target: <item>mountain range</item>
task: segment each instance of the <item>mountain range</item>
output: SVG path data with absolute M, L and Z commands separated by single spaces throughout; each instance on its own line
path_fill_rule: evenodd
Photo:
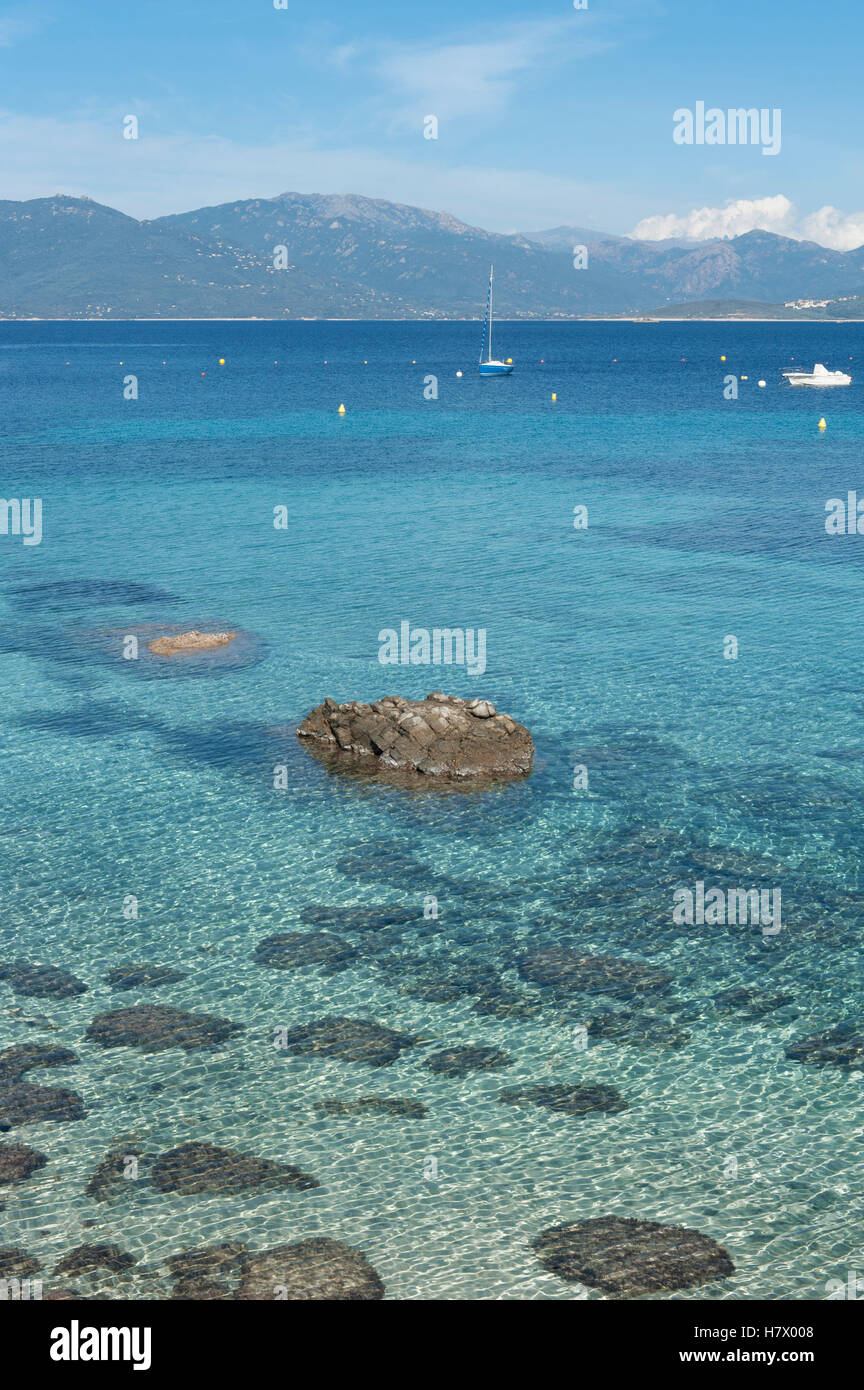
M 728 240 L 648 242 L 567 226 L 527 235 L 501 235 L 470 226 L 449 215 L 358 196 L 285 193 L 274 198 L 242 200 L 143 222 L 89 199 L 62 195 L 20 202 L 0 201 L 0 318 L 307 318 L 422 319 L 472 318 L 482 315 L 490 262 L 495 263 L 496 315 L 513 319 L 669 314 L 682 307 L 686 317 L 709 317 L 719 301 L 747 302 L 754 316 L 777 316 L 785 300 L 830 300 L 828 307 L 782 311 L 788 317 L 864 317 L 864 246 L 846 253 L 756 230 Z M 576 245 L 588 246 L 588 265 L 574 268 Z

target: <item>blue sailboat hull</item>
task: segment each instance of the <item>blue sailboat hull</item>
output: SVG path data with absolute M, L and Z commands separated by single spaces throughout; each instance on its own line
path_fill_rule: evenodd
M 513 372 L 513 364 L 494 362 L 479 363 L 478 369 L 480 376 L 499 376 L 508 375 Z

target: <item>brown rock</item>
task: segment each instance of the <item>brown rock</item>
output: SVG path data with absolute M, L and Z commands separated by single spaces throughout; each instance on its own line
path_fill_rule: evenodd
M 178 1147 L 161 1155 L 152 1166 L 152 1185 L 159 1191 L 189 1195 L 203 1192 L 220 1193 L 238 1192 L 256 1188 L 304 1190 L 319 1187 L 319 1182 L 314 1177 L 293 1166 L 226 1149 L 204 1142 L 193 1142 Z
M 549 1272 L 567 1281 L 576 1281 L 611 1294 L 625 1297 L 697 1286 L 725 1278 L 734 1273 L 734 1266 L 726 1250 L 710 1237 L 686 1227 L 612 1216 L 605 1216 L 545 1230 L 531 1243 L 543 1266 Z
M 106 1048 L 121 1046 L 138 1046 L 149 1052 L 171 1047 L 180 1047 L 187 1050 L 220 1044 L 241 1030 L 242 1026 L 229 1020 L 209 1015 L 189 1013 L 166 1006 L 141 1005 L 112 1011 L 96 1016 L 87 1027 L 86 1038 Z
M 371 704 L 352 702 L 339 705 L 329 697 L 308 714 L 297 731 L 308 748 L 336 768 L 354 768 L 378 772 L 388 777 L 403 775 L 449 780 L 486 778 L 491 779 L 525 777 L 531 770 L 535 746 L 528 730 L 505 715 L 499 714 L 491 702 L 481 699 L 467 700 L 434 692 L 422 700 L 409 701 L 399 697 L 385 697 Z
M 47 1163 L 46 1156 L 27 1146 L 15 1143 L 0 1144 L 0 1184 L 8 1184 L 22 1181 Z
M 326 1300 L 335 1301 L 376 1301 L 384 1298 L 384 1286 L 379 1276 L 362 1252 L 329 1238 L 312 1238 L 251 1256 L 245 1262 L 242 1281 L 234 1299 L 267 1301 L 279 1298 L 294 1301 Z
M 202 633 L 193 629 L 188 632 L 154 639 L 147 646 L 151 653 L 161 656 L 170 656 L 184 651 L 209 649 L 227 645 L 238 635 L 234 632 Z

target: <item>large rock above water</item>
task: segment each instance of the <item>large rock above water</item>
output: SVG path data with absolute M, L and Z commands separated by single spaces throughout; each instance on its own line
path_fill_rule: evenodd
M 161 656 L 170 656 L 186 651 L 206 650 L 227 645 L 237 636 L 236 632 L 203 633 L 194 629 L 186 632 L 154 639 L 148 645 L 151 653 Z
M 434 692 L 422 700 L 414 701 L 392 695 L 371 703 L 351 702 L 340 704 L 329 698 L 309 713 L 299 727 L 297 736 L 334 765 L 359 766 L 389 774 L 407 774 L 446 779 L 522 777 L 530 773 L 535 748 L 529 731 L 484 699 L 467 700 Z

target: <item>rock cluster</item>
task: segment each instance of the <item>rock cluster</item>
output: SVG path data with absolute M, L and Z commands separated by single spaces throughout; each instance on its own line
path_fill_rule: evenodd
M 304 1301 L 319 1300 L 344 1301 L 370 1301 L 383 1299 L 385 1290 L 382 1281 L 363 1253 L 339 1241 L 318 1237 L 252 1254 L 243 1242 L 226 1242 L 199 1250 L 185 1251 L 169 1259 L 167 1263 L 175 1282 L 172 1300 Z
M 132 1171 L 136 1173 L 144 1160 L 143 1152 L 138 1146 L 132 1146 L 127 1148 L 110 1151 L 96 1168 L 90 1177 L 85 1188 L 86 1195 L 97 1201 L 108 1201 L 119 1195 L 126 1183 L 136 1181 L 131 1176 Z M 136 1159 L 134 1167 L 130 1164 L 129 1159 Z
M 293 1166 L 261 1158 L 255 1155 L 239 1153 L 204 1142 L 193 1142 L 182 1145 L 159 1156 L 152 1166 L 152 1185 L 159 1191 L 191 1195 L 199 1193 L 233 1193 L 254 1189 L 290 1188 L 294 1191 L 319 1187 L 319 1182 L 314 1177 Z
M 347 942 L 327 932 L 286 932 L 266 938 L 256 945 L 253 955 L 254 961 L 263 966 L 277 969 L 292 970 L 312 966 L 321 966 L 327 974 L 346 969 L 357 954 L 356 950 Z
M 785 1053 L 788 1058 L 809 1064 L 860 1067 L 864 1064 L 864 1025 L 846 1022 L 824 1032 L 800 1038 L 786 1046 Z
M 105 976 L 105 981 L 116 990 L 127 990 L 153 987 L 164 984 L 176 983 L 186 978 L 186 972 L 167 967 L 161 967 L 144 963 L 135 963 L 127 962 L 112 968 Z
M 33 1085 L 21 1080 L 31 1069 L 71 1065 L 78 1061 L 77 1055 L 68 1049 L 42 1044 L 21 1044 L 4 1050 L 0 1055 L 0 1130 L 8 1130 L 14 1126 L 40 1122 L 44 1120 L 76 1120 L 84 1118 L 86 1111 L 80 1096 L 71 1090 Z
M 427 1115 L 427 1108 L 422 1102 L 400 1097 L 364 1096 L 353 1100 L 325 1099 L 315 1103 L 315 1108 L 320 1114 L 337 1117 L 374 1115 L 379 1116 L 411 1118 L 421 1118 Z
M 418 701 L 390 695 L 370 704 L 355 702 L 340 704 L 329 698 L 309 713 L 299 727 L 297 736 L 319 751 L 332 756 L 334 765 L 366 763 L 385 773 L 406 773 L 444 779 L 521 777 L 530 773 L 535 748 L 529 731 L 505 714 L 499 714 L 489 700 L 468 700 L 435 692 Z
M 546 1271 L 568 1281 L 576 1281 L 614 1295 L 626 1297 L 698 1286 L 725 1278 L 734 1272 L 734 1266 L 726 1250 L 710 1237 L 689 1228 L 614 1216 L 607 1216 L 544 1230 L 531 1244 Z
M 627 959 L 577 951 L 564 946 L 544 946 L 529 952 L 518 961 L 518 969 L 521 976 L 532 983 L 549 987 L 556 993 L 565 995 L 573 993 L 601 994 L 623 999 L 666 991 L 671 981 L 671 976 L 656 967 Z
M 47 1163 L 46 1156 L 27 1146 L 15 1143 L 2 1143 L 0 1147 L 0 1185 L 22 1181 Z
M 224 1242 L 217 1245 L 198 1250 L 183 1252 L 168 1259 L 167 1264 L 176 1282 L 172 1294 L 172 1300 L 189 1301 L 204 1301 L 230 1298 L 232 1288 L 237 1282 L 242 1263 L 247 1254 L 247 1246 L 242 1242 Z
M 34 997 L 60 999 L 70 997 L 87 991 L 87 985 L 68 972 L 56 966 L 36 964 L 21 960 L 0 962 L 0 980 L 8 981 L 17 995 Z
M 87 1113 L 81 1097 L 73 1091 L 63 1088 L 38 1086 L 23 1083 L 6 1087 L 0 1087 L 0 1131 L 16 1126 L 47 1121 L 69 1121 L 83 1119 Z
M 213 1045 L 224 1041 L 241 1030 L 242 1026 L 229 1020 L 209 1015 L 189 1013 L 166 1006 L 141 1005 L 112 1011 L 94 1017 L 87 1029 L 86 1038 L 106 1048 L 121 1046 L 138 1046 L 150 1051 L 179 1046 L 186 1050 Z
M 498 1098 L 501 1103 L 516 1105 L 533 1104 L 571 1115 L 579 1116 L 594 1112 L 616 1113 L 628 1108 L 628 1104 L 614 1087 L 603 1084 L 568 1085 L 564 1084 L 538 1084 L 516 1088 L 510 1088 L 500 1092 Z
M 193 629 L 187 632 L 153 639 L 148 645 L 149 651 L 155 655 L 170 656 L 180 652 L 192 650 L 204 650 L 224 646 L 231 642 L 238 635 L 233 632 L 203 633 Z
M 313 1055 L 347 1061 L 366 1063 L 375 1066 L 387 1066 L 397 1059 L 401 1050 L 414 1045 L 414 1038 L 373 1022 L 349 1018 L 331 1016 L 286 1030 L 283 1040 L 284 1050 L 294 1055 Z
M 372 1301 L 384 1299 L 384 1286 L 379 1276 L 362 1252 L 330 1238 L 312 1238 L 248 1257 L 244 1262 L 240 1287 L 234 1295 L 234 1299 L 270 1301 L 277 1297 L 294 1301 L 326 1300 L 333 1301 Z
M 53 1270 L 55 1274 L 67 1273 L 78 1274 L 100 1269 L 107 1269 L 113 1272 L 117 1272 L 135 1263 L 135 1257 L 125 1252 L 115 1244 L 84 1244 L 71 1251 L 60 1260 Z
M 425 1067 L 438 1074 L 453 1077 L 459 1077 L 475 1070 L 485 1070 L 512 1065 L 512 1059 L 508 1054 L 493 1046 L 473 1045 L 462 1045 L 445 1049 L 428 1057 L 424 1063 Z

